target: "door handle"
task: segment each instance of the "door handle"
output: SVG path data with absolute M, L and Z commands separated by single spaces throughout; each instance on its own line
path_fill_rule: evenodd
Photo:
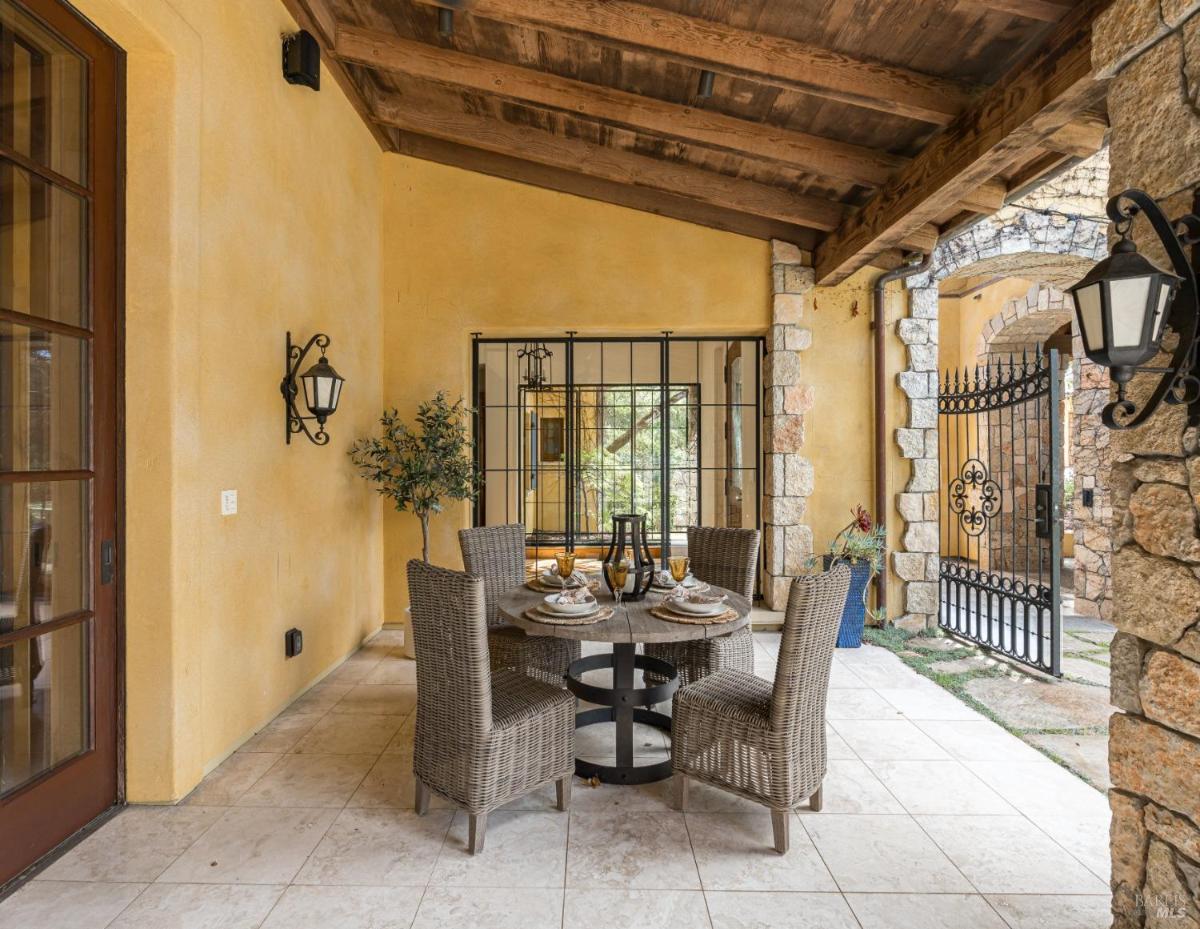
M 101 542 L 101 551 L 100 580 L 102 585 L 108 585 L 114 580 L 115 572 L 115 549 L 114 540 L 106 539 Z

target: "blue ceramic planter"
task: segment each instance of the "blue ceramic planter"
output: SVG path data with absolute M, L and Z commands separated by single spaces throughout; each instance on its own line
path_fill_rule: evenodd
M 861 646 L 866 614 L 866 610 L 864 593 L 871 577 L 871 567 L 867 561 L 847 562 L 851 572 L 850 586 L 843 609 L 836 646 L 840 648 L 856 648 Z M 824 566 L 827 571 L 835 563 L 831 555 L 824 556 Z

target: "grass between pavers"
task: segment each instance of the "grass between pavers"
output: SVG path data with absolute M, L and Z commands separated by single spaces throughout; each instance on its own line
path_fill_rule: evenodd
M 979 678 L 1016 677 L 1023 676 L 1021 672 L 980 649 L 962 645 L 949 649 L 923 644 L 932 641 L 953 641 L 934 630 L 912 632 L 898 628 L 867 627 L 862 638 L 871 644 L 885 648 L 897 655 L 906 665 L 951 693 L 972 709 L 999 725 L 1093 787 L 1098 787 L 1089 777 L 1056 753 L 1032 740 L 1035 735 L 1094 735 L 1106 732 L 1106 727 L 1091 727 L 1028 729 L 1012 725 L 966 690 L 966 683 Z M 933 665 L 949 661 L 980 656 L 991 661 L 990 665 L 958 673 L 950 673 L 936 670 Z M 1089 683 L 1079 679 L 1072 679 L 1079 683 Z

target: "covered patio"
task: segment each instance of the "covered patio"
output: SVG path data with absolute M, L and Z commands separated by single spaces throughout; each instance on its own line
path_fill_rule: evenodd
M 724 929 L 1179 929 L 1200 927 L 1200 253 L 1200 0 L 0 0 L 0 925 L 87 929 L 374 929 L 649 926 Z

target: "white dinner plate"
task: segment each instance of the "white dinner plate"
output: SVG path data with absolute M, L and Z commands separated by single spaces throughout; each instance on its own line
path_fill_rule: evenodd
M 560 594 L 547 594 L 543 599 L 547 609 L 563 615 L 584 615 L 594 612 L 599 608 L 598 601 L 593 597 L 578 603 L 559 603 Z
M 714 615 L 728 609 L 727 603 L 723 600 L 716 603 L 706 604 L 696 604 L 668 598 L 665 602 L 669 609 L 688 615 L 698 615 L 703 616 Z

